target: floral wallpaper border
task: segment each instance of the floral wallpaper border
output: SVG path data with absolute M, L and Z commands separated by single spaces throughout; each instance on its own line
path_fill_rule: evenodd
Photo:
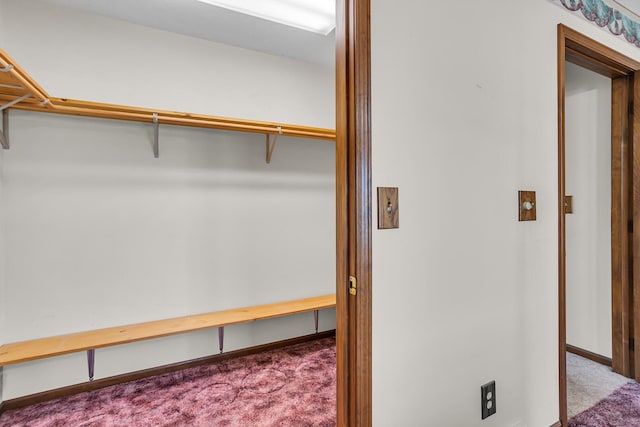
M 579 12 L 588 20 L 602 28 L 607 27 L 610 32 L 614 35 L 623 37 L 630 43 L 640 48 L 640 23 L 628 16 L 627 12 L 620 11 L 609 5 L 603 0 L 553 0 L 558 2 L 568 10 L 574 12 Z

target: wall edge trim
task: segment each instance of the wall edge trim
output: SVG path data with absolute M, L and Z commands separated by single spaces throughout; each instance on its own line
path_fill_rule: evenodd
M 599 354 L 579 347 L 568 344 L 566 344 L 566 350 L 571 353 L 585 358 L 600 364 L 605 365 L 611 367 L 612 365 L 612 359 L 608 357 Z
M 550 0 L 570 12 L 578 14 L 584 19 L 590 22 L 603 30 L 608 30 L 608 33 L 618 38 L 622 39 L 635 46 L 640 48 L 640 38 L 637 33 L 640 31 L 640 23 L 637 19 L 633 18 L 631 13 L 624 8 L 611 1 L 601 0 L 593 0 L 587 3 L 579 0 Z

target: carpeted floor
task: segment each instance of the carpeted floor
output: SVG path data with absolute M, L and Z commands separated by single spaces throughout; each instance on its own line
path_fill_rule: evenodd
M 602 365 L 571 353 L 567 352 L 567 398 L 568 416 L 570 418 L 591 407 L 631 380 L 612 371 L 610 367 Z
M 614 373 L 610 368 L 567 352 L 567 379 L 569 427 L 640 427 L 640 384 L 630 379 Z
M 640 427 L 640 384 L 636 382 L 629 382 L 621 387 L 589 409 L 577 415 L 569 420 L 568 427 Z
M 6 412 L 0 416 L 0 427 L 19 426 L 28 427 L 63 426 L 67 427 L 84 426 L 116 427 L 179 426 L 197 427 L 202 426 L 256 427 L 279 426 L 285 427 L 336 426 L 336 375 L 335 338 L 326 338 L 277 350 L 119 385 L 43 403 L 29 407 Z

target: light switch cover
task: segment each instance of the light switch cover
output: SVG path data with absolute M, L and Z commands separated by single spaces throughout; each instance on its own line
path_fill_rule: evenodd
M 388 229 L 399 228 L 399 202 L 398 187 L 378 187 L 378 229 Z
M 536 196 L 535 191 L 519 191 L 519 221 L 536 221 Z

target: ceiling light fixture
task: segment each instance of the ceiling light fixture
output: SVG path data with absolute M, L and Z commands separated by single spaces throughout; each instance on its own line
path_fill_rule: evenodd
M 335 26 L 335 0 L 198 0 L 198 1 L 248 15 L 323 35 L 328 35 Z

